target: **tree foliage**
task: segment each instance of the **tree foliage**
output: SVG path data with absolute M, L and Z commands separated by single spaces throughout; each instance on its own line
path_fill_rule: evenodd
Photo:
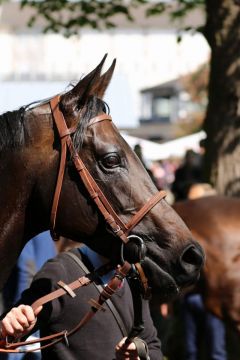
M 64 35 L 69 36 L 78 32 L 80 28 L 87 27 L 95 29 L 113 28 L 115 26 L 114 15 L 123 15 L 128 21 L 135 21 L 134 10 L 136 7 L 145 6 L 145 17 L 154 16 L 158 16 L 168 11 L 170 18 L 173 20 L 184 17 L 189 12 L 197 8 L 205 6 L 205 0 L 186 0 L 160 1 L 138 0 L 73 0 L 69 1 L 65 0 L 49 0 L 45 1 L 27 0 L 21 0 L 21 8 L 28 7 L 33 9 L 34 13 L 31 17 L 28 24 L 30 26 L 34 24 L 38 18 L 44 18 L 45 24 L 44 32 L 52 31 L 55 32 L 62 32 Z M 195 30 L 201 31 L 203 29 L 199 28 Z M 188 28 L 185 30 L 191 30 Z
M 47 32 L 51 31 L 64 33 L 64 35 L 69 36 L 78 32 L 80 28 L 89 27 L 94 29 L 109 28 L 113 28 L 115 25 L 111 18 L 116 14 L 120 14 L 126 17 L 129 21 L 133 21 L 130 9 L 125 3 L 124 1 L 118 0 L 107 1 L 101 0 L 77 0 L 75 1 L 59 0 L 37 1 L 31 0 L 21 0 L 21 8 L 30 7 L 35 10 L 35 14 L 30 19 L 28 25 L 30 26 L 34 24 L 39 17 L 44 18 L 46 25 L 43 32 Z M 144 1 L 138 0 L 133 0 L 131 6 L 133 7 Z
M 201 65 L 194 71 L 185 75 L 181 76 L 179 80 L 182 89 L 188 94 L 189 98 L 188 103 L 191 105 L 189 111 L 186 105 L 186 116 L 182 119 L 178 119 L 178 123 L 181 131 L 179 132 L 180 136 L 184 136 L 201 130 L 205 116 L 208 100 L 208 96 L 207 92 L 209 77 L 209 64 L 208 62 Z
M 239 59 L 240 37 L 240 0 L 164 0 L 160 1 L 152 0 L 51 0 L 44 1 L 39 0 L 20 0 L 23 8 L 27 6 L 34 10 L 33 15 L 28 24 L 33 25 L 39 17 L 45 19 L 45 31 L 61 32 L 67 36 L 77 33 L 81 27 L 90 27 L 96 29 L 113 28 L 115 25 L 116 15 L 120 15 L 131 21 L 138 21 L 134 17 L 136 7 L 144 7 L 145 16 L 159 16 L 167 13 L 172 20 L 183 19 L 192 11 L 200 8 L 205 11 L 206 19 L 205 24 L 200 28 L 182 28 L 181 30 L 188 30 L 201 31 L 210 45 L 211 51 L 209 84 L 208 85 L 208 105 L 203 127 L 207 133 L 206 148 L 206 179 L 214 184 L 219 192 L 231 195 L 240 195 L 240 100 L 240 63 Z

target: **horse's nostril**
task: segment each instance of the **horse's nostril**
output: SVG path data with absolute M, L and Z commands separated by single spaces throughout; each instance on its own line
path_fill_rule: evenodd
M 195 246 L 193 245 L 192 245 L 186 249 L 185 250 L 182 255 L 180 261 L 181 265 L 184 267 L 186 267 L 186 265 L 192 265 L 200 268 L 203 264 L 204 260 L 204 255 L 202 251 Z
M 176 280 L 177 284 L 183 286 L 188 286 L 194 283 L 198 280 L 200 273 L 200 271 L 204 263 L 205 259 L 204 251 L 202 249 L 198 244 L 192 244 L 186 248 L 185 249 L 180 257 L 179 262 L 178 275 L 177 273 Z

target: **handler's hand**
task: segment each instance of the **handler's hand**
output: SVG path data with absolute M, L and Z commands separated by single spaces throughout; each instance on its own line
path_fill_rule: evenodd
M 115 349 L 116 360 L 140 360 L 136 349 L 136 345 L 132 342 L 128 344 L 125 343 L 126 337 L 124 337 L 117 345 Z
M 39 306 L 34 312 L 31 306 L 25 305 L 20 305 L 20 306 L 12 308 L 1 322 L 1 337 L 4 338 L 7 336 L 11 336 L 15 338 L 19 338 L 25 335 L 31 331 L 35 325 L 37 320 L 37 316 L 42 309 L 42 306 Z

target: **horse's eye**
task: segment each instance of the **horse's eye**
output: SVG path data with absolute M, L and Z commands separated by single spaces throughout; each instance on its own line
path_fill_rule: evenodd
M 107 168 L 113 168 L 119 166 L 121 163 L 120 157 L 116 154 L 109 154 L 105 156 L 102 160 L 102 165 Z

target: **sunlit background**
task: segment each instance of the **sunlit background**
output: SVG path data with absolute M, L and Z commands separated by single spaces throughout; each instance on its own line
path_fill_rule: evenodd
M 78 35 L 68 38 L 58 34 L 43 34 L 41 20 L 32 28 L 28 28 L 26 24 L 31 12 L 28 8 L 20 12 L 18 2 L 9 2 L 1 5 L 0 18 L 0 113 L 14 109 L 24 104 L 53 95 L 66 89 L 69 83 L 78 79 L 96 66 L 105 53 L 109 54 L 106 66 L 110 64 L 113 58 L 117 58 L 116 70 L 111 84 L 106 95 L 106 100 L 109 104 L 115 123 L 122 128 L 139 126 L 139 120 L 143 118 L 151 120 L 152 114 L 160 122 L 170 121 L 175 122 L 184 116 L 180 106 L 176 106 L 175 101 L 176 94 L 167 93 L 161 97 L 154 94 L 155 102 L 151 103 L 151 94 L 141 96 L 141 91 L 148 88 L 157 87 L 169 81 L 176 81 L 182 76 L 193 72 L 209 60 L 209 48 L 203 36 L 198 33 L 194 35 L 188 34 L 183 34 L 181 43 L 177 43 L 177 24 L 171 24 L 166 15 L 162 17 L 145 18 L 142 10 L 137 10 L 136 18 L 137 22 L 131 23 L 119 16 L 116 21 L 117 28 L 103 31 L 82 28 Z M 186 21 L 190 24 L 202 24 L 202 14 L 194 12 Z M 181 100 L 189 98 L 179 90 Z M 166 137 L 173 137 L 167 133 Z

